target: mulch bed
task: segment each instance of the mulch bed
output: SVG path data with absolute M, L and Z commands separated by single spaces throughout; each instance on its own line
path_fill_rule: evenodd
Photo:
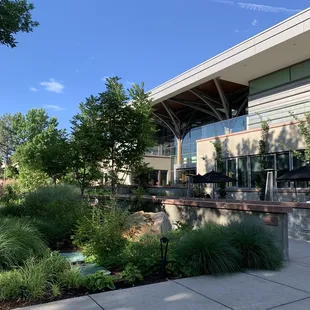
M 35 301 L 27 301 L 23 300 L 17 301 L 6 301 L 0 303 L 0 310 L 9 310 L 29 306 L 47 303 L 60 300 L 77 297 L 88 295 L 90 294 L 103 292 L 105 291 L 90 292 L 84 288 L 79 289 L 75 289 L 67 290 L 63 291 L 61 296 L 58 297 L 48 296 Z M 155 275 L 147 277 L 142 281 L 140 281 L 134 285 L 126 283 L 119 281 L 115 283 L 115 290 L 123 289 L 145 285 L 158 283 L 168 281 L 165 279 L 161 279 L 158 275 Z

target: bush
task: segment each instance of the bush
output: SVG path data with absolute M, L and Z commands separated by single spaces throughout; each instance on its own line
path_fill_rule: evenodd
M 160 237 L 152 235 L 145 235 L 137 241 L 128 243 L 128 244 L 124 253 L 124 258 L 127 262 L 132 264 L 138 268 L 141 272 L 143 276 L 147 276 L 151 274 L 159 273 L 161 264 L 160 243 Z
M 75 266 L 74 268 L 73 265 L 70 269 L 66 269 L 60 276 L 59 281 L 63 287 L 70 289 L 76 289 L 83 285 L 84 278 L 81 273 L 80 268 Z
M 44 256 L 41 259 L 31 258 L 26 261 L 23 267 L 20 267 L 11 271 L 0 273 L 0 301 L 7 300 L 16 300 L 20 299 L 25 300 L 36 300 L 46 296 L 58 297 L 61 293 L 61 287 L 68 287 L 73 283 L 72 276 L 68 276 L 72 269 L 71 265 L 66 259 L 55 252 L 46 252 Z M 78 268 L 74 276 L 76 280 L 77 277 L 82 278 L 81 274 L 77 275 L 79 271 Z
M 23 206 L 19 204 L 9 204 L 5 206 L 0 206 L 0 217 L 7 217 L 11 216 L 16 217 L 21 217 L 25 215 L 25 210 L 24 206 Z
M 122 266 L 124 261 L 122 253 L 127 243 L 126 233 L 134 226 L 139 226 L 139 217 L 132 215 L 128 212 L 115 208 L 112 209 L 96 210 L 95 209 L 92 217 L 84 217 L 80 220 L 77 228 L 75 232 L 75 238 L 74 243 L 83 249 L 83 251 L 86 255 L 95 257 L 97 263 L 108 268 L 118 267 Z
M 42 236 L 35 226 L 28 220 L 19 218 L 0 218 L 0 269 L 5 269 L 17 266 L 22 265 L 25 260 L 32 256 L 39 256 L 43 254 L 46 248 L 45 242 L 43 241 Z
M 211 274 L 235 272 L 240 270 L 239 265 L 240 257 L 238 252 L 229 242 L 229 240 L 224 232 L 225 227 L 209 224 L 204 227 L 195 231 L 190 232 L 184 235 L 176 247 L 176 254 L 182 265 L 182 271 L 189 276 L 194 276 L 204 274 Z
M 58 248 L 61 243 L 69 240 L 78 221 L 81 217 L 88 213 L 89 209 L 88 205 L 81 200 L 77 189 L 69 186 L 59 186 L 55 187 L 47 187 L 41 188 L 36 191 L 26 195 L 24 203 L 26 214 L 39 221 L 38 226 L 41 232 L 45 234 L 50 243 L 52 249 Z
M 233 222 L 228 227 L 228 238 L 230 238 L 230 243 L 237 249 L 241 256 L 241 267 L 247 269 L 269 269 L 273 270 L 281 267 L 283 258 L 281 252 L 275 243 L 273 236 L 269 233 L 264 225 L 257 221 L 246 221 L 242 222 Z
M 100 291 L 108 289 L 111 290 L 115 289 L 114 283 L 114 279 L 112 276 L 108 276 L 104 274 L 104 271 L 99 271 L 94 274 L 85 277 L 84 282 L 83 282 L 86 288 L 93 292 Z
M 142 281 L 143 280 L 143 276 L 138 268 L 131 263 L 127 264 L 124 270 L 120 273 L 120 277 L 123 281 L 128 283 L 133 284 L 138 281 Z

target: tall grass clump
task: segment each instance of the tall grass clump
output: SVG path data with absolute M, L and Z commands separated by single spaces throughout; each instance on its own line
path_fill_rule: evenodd
M 225 227 L 213 224 L 207 224 L 206 226 L 188 233 L 183 236 L 175 249 L 177 257 L 179 257 L 183 272 L 189 276 L 193 276 L 207 274 L 214 274 L 235 272 L 240 270 L 239 264 L 240 256 L 237 250 L 230 244 L 225 232 Z
M 0 269 L 6 269 L 22 265 L 24 261 L 33 256 L 40 256 L 45 252 L 46 248 L 45 242 L 43 240 L 42 236 L 38 230 L 29 220 L 20 218 L 0 218 Z
M 55 296 L 55 288 L 60 288 L 57 296 L 61 294 L 61 288 L 63 287 L 67 288 L 73 286 L 81 285 L 83 277 L 78 269 L 72 272 L 72 268 L 69 262 L 65 258 L 60 256 L 57 252 L 52 252 L 46 251 L 42 258 L 29 258 L 22 267 L 0 273 L 0 301 L 11 300 L 36 300 L 45 297 Z
M 37 191 L 29 193 L 25 196 L 24 207 L 27 215 L 36 220 L 39 230 L 45 235 L 49 242 L 50 247 L 53 249 L 58 249 L 61 245 L 61 243 L 68 242 L 79 219 L 87 213 L 90 209 L 88 205 L 79 197 L 79 193 L 77 189 L 71 186 L 61 186 L 63 185 L 55 187 L 47 187 L 39 188 Z
M 233 222 L 227 227 L 228 237 L 232 246 L 234 246 L 241 256 L 241 267 L 247 269 L 261 269 L 274 270 L 280 268 L 282 264 L 283 257 L 280 250 L 276 244 L 273 236 L 266 228 L 263 223 L 262 223 L 257 220 L 246 220 L 248 221 L 237 222 Z

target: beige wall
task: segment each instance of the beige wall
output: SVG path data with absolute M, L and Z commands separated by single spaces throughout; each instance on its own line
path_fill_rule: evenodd
M 171 181 L 171 174 L 172 170 L 171 157 L 169 156 L 161 156 L 149 155 L 145 155 L 144 158 L 144 162 L 149 164 L 149 166 L 156 170 L 166 170 L 168 171 L 167 176 L 168 180 L 166 181 L 169 182 Z
M 234 157 L 246 155 L 254 155 L 259 153 L 259 141 L 261 138 L 261 129 L 256 129 L 218 137 L 222 143 L 223 157 Z M 300 136 L 300 132 L 296 123 L 291 123 L 289 124 L 271 126 L 269 133 L 269 147 L 268 152 L 272 153 L 291 149 L 295 150 L 305 148 L 304 143 Z M 215 150 L 212 142 L 215 142 L 215 137 L 210 139 L 197 140 L 197 173 L 203 174 L 210 171 L 215 168 Z M 284 147 L 284 145 L 289 147 Z

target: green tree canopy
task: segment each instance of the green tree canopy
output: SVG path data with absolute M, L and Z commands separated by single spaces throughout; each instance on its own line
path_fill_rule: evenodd
M 103 169 L 107 170 L 109 173 L 113 192 L 115 192 L 115 186 L 123 172 L 124 176 L 136 162 L 140 162 L 146 150 L 153 145 L 153 136 L 155 128 L 151 115 L 151 100 L 148 94 L 145 93 L 143 83 L 141 86 L 135 85 L 129 90 L 127 94 L 118 77 L 107 79 L 106 90 L 96 96 L 92 96 L 86 99 L 86 102 L 80 105 L 81 112 L 74 119 L 73 123 L 74 127 L 73 132 L 75 142 L 79 134 L 82 136 L 82 132 L 86 135 L 92 135 L 91 139 L 88 143 L 92 144 L 91 151 L 91 158 L 88 162 L 100 162 Z M 76 127 L 78 123 L 80 127 Z
M 25 0 L 0 0 L 0 44 L 6 45 L 12 48 L 16 47 L 17 42 L 14 36 L 19 32 L 24 32 L 28 33 L 33 31 L 33 28 L 37 27 L 40 24 L 36 21 L 32 20 L 31 12 L 34 8 L 33 3 L 29 3 Z

